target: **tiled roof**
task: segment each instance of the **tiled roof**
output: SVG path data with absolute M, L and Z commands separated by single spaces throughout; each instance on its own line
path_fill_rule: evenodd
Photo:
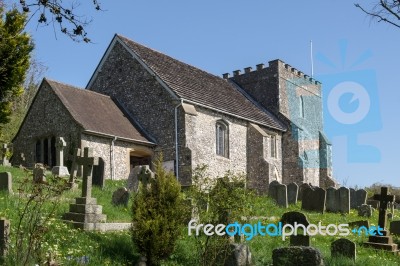
M 91 91 L 74 87 L 69 85 L 46 79 L 45 80 L 50 86 L 62 102 L 77 123 L 81 125 L 84 130 L 94 133 L 103 134 L 140 142 L 151 143 L 144 135 L 137 130 L 109 96 L 104 95 Z
M 166 55 L 139 44 L 122 36 L 118 35 L 116 36 L 129 48 L 181 99 L 188 100 L 218 110 L 222 112 L 229 113 L 247 120 L 273 128 L 280 130 L 286 130 L 285 126 L 271 113 L 255 104 L 249 99 L 249 95 L 244 96 L 245 92 L 239 90 L 232 84 L 224 79 L 177 60 Z

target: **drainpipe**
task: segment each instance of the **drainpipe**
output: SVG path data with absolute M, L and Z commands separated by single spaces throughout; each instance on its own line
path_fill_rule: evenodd
M 111 180 L 115 180 L 115 163 L 114 148 L 114 144 L 117 139 L 117 138 L 115 135 L 111 142 Z
M 178 138 L 178 109 L 183 103 L 183 101 L 182 98 L 179 104 L 175 106 L 174 110 L 175 118 L 175 148 L 176 156 L 175 160 L 176 176 L 176 177 L 179 182 L 179 155 Z

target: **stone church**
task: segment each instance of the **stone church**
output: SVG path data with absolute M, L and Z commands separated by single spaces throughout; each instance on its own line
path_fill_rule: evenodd
M 332 178 L 331 145 L 323 131 L 321 83 L 279 60 L 270 61 L 267 65 L 259 64 L 253 69 L 249 67 L 219 77 L 177 60 L 119 35 L 115 35 L 84 90 L 48 79 L 43 80 L 23 123 L 13 141 L 13 163 L 31 166 L 38 161 L 50 167 L 55 166 L 55 137 L 63 137 L 67 144 L 66 153 L 70 155 L 75 148 L 92 147 L 95 155 L 101 158 L 102 170 L 106 178 L 126 180 L 133 166 L 149 164 L 161 151 L 164 159 L 164 167 L 174 172 L 183 186 L 190 186 L 192 172 L 198 165 L 208 164 L 208 173 L 213 176 L 221 176 L 228 172 L 246 174 L 248 187 L 264 192 L 271 181 L 307 183 L 324 187 L 335 184 Z M 66 156 L 65 164 L 70 165 L 70 157 Z M 21 153 L 26 158 L 22 161 Z

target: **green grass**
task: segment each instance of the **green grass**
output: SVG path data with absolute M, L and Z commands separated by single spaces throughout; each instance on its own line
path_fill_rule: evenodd
M 79 265 L 79 261 L 88 258 L 88 265 L 134 265 L 139 256 L 131 240 L 130 231 L 110 233 L 88 232 L 72 229 L 60 221 L 61 215 L 68 211 L 69 205 L 75 198 L 80 196 L 82 190 L 64 191 L 61 203 L 55 217 L 49 224 L 50 232 L 43 241 L 43 248 L 52 252 L 63 265 Z M 357 259 L 355 263 L 345 258 L 331 258 L 330 251 L 331 242 L 339 238 L 335 236 L 316 236 L 311 238 L 311 246 L 320 250 L 323 255 L 326 265 L 400 265 L 400 256 L 395 256 L 389 253 L 364 247 L 363 243 L 367 242 L 367 237 L 363 236 L 352 235 L 345 237 L 357 243 Z M 94 186 L 92 196 L 97 198 L 99 204 L 103 206 L 103 213 L 107 215 L 107 222 L 131 222 L 130 209 L 132 198 L 129 202 L 128 207 L 116 207 L 111 204 L 112 193 L 119 187 L 125 186 L 126 181 L 115 181 L 107 180 L 104 190 Z M 289 239 L 284 241 L 279 237 L 257 236 L 249 241 L 245 241 L 250 247 L 252 254 L 254 265 L 272 265 L 272 249 L 289 245 Z M 193 236 L 187 236 L 187 224 L 182 228 L 182 234 L 177 243 L 175 251 L 168 260 L 164 261 L 162 265 L 198 265 L 199 258 L 196 249 L 196 242 Z M 253 216 L 266 217 L 262 224 L 277 223 L 282 215 L 288 211 L 301 211 L 301 204 L 293 205 L 286 209 L 279 208 L 272 200 L 267 197 L 258 196 L 251 201 L 249 213 Z M 352 210 L 350 214 L 346 215 L 327 213 L 323 214 L 304 211 L 310 222 L 316 224 L 321 221 L 323 225 L 345 223 L 367 219 L 358 216 L 356 211 Z M 11 195 L 0 191 L 0 217 L 6 217 L 11 220 L 12 229 L 18 219 L 16 210 L 18 198 L 18 193 Z M 16 193 L 18 184 L 28 173 L 20 169 L 0 166 L 0 172 L 5 171 L 11 172 L 13 176 L 13 189 Z M 378 213 L 376 210 L 369 220 L 371 225 L 376 225 L 378 220 Z M 400 244 L 400 238 L 394 237 L 394 242 Z M 393 219 L 399 220 L 398 212 Z M 257 223 L 257 219 L 248 223 Z M 16 265 L 14 261 L 10 264 L 8 265 Z

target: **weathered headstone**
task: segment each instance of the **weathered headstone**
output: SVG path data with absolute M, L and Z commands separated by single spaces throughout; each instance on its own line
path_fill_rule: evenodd
M 8 149 L 7 144 L 3 144 L 2 153 L 2 157 L 1 164 L 4 166 L 11 166 L 11 165 L 7 157 L 7 156 L 9 152 L 9 147 Z
M 46 182 L 46 179 L 45 174 L 46 170 L 43 164 L 39 163 L 36 163 L 33 170 L 33 181 L 36 183 L 41 183 Z
M 389 234 L 387 227 L 387 209 L 388 203 L 394 201 L 394 196 L 388 194 L 388 187 L 381 187 L 381 194 L 375 194 L 374 199 L 380 201 L 379 216 L 378 222 L 378 226 L 383 229 L 381 232 L 382 235 L 369 236 L 368 242 L 364 243 L 368 246 L 372 247 L 376 249 L 382 249 L 393 252 L 397 253 L 398 252 L 397 248 L 397 244 L 394 244 L 392 238 Z
M 394 202 L 389 202 L 388 204 L 388 208 L 390 212 L 390 213 L 394 214 L 395 208 L 394 204 L 396 203 Z
M 357 228 L 364 227 L 368 230 L 370 226 L 368 220 L 358 220 L 360 221 L 356 221 L 350 222 L 348 223 L 351 230 L 352 229 Z
M 71 171 L 69 181 L 69 186 L 72 188 L 76 188 L 77 186 L 76 181 L 78 170 L 77 158 L 81 156 L 81 149 L 76 147 L 72 155 L 72 160 Z
M 276 180 L 272 181 L 269 185 L 268 190 L 268 196 L 273 199 L 276 200 L 277 200 L 277 187 L 280 183 L 277 181 Z
M 288 204 L 296 204 L 297 202 L 298 196 L 298 192 L 299 188 L 297 184 L 293 182 L 287 185 L 287 190 Z
M 135 167 L 131 169 L 127 182 L 127 186 L 128 190 L 132 191 L 137 192 L 139 184 L 139 175 L 142 169 L 142 166 L 135 166 Z
M 104 176 L 105 166 L 104 160 L 100 157 L 99 158 L 99 162 L 97 166 L 94 166 L 93 171 L 93 185 L 98 186 L 102 188 L 104 188 L 105 184 L 105 180 Z
M 290 238 L 290 246 L 304 246 L 306 247 L 311 245 L 310 241 L 310 237 L 309 235 L 305 235 L 299 234 L 297 235 L 291 235 Z
M 151 179 L 152 181 L 155 177 L 155 174 L 151 171 L 148 165 L 144 165 L 143 167 L 142 165 L 141 171 L 138 176 L 139 183 L 140 181 L 144 187 L 148 187 L 151 183 Z
M 350 188 L 350 201 L 351 209 L 355 209 L 359 206 L 357 206 L 356 195 L 356 190 L 354 188 Z
M 224 265 L 227 266 L 248 266 L 252 265 L 252 256 L 250 250 L 248 246 L 244 244 L 237 244 L 233 243 L 231 244 L 230 245 L 230 253 L 227 258 Z
M 5 219 L 6 218 L 0 218 L 0 258 L 4 257 L 7 255 L 8 251 L 8 247 L 10 240 L 10 221 Z
M 82 197 L 76 198 L 76 204 L 70 204 L 70 208 L 68 213 L 64 214 L 63 219 L 68 221 L 72 221 L 72 225 L 76 228 L 87 230 L 92 230 L 99 229 L 100 225 L 98 224 L 106 221 L 106 215 L 102 214 L 102 206 L 98 205 L 96 198 L 91 198 L 92 182 L 92 178 L 93 166 L 98 165 L 98 157 L 93 157 L 93 149 L 86 147 L 83 152 L 83 156 L 77 157 L 77 164 L 83 166 L 83 174 L 82 191 Z
M 288 206 L 287 192 L 287 188 L 286 185 L 282 184 L 278 184 L 280 185 L 277 185 L 277 196 L 276 201 L 278 206 L 285 208 L 289 207 Z
M 350 213 L 350 192 L 348 188 L 344 187 L 341 187 L 335 192 L 339 195 L 337 196 L 338 202 L 338 211 L 342 213 Z
M 367 191 L 363 189 L 360 189 L 355 192 L 356 202 L 356 206 L 357 204 L 356 209 L 359 206 L 363 205 L 361 204 L 366 204 L 367 196 Z
M 371 205 L 363 204 L 358 207 L 358 215 L 364 217 L 368 217 L 368 218 L 372 216 L 373 210 L 374 210 Z
M 333 187 L 328 187 L 326 191 L 326 211 L 331 212 L 338 212 L 337 207 L 336 200 L 337 202 L 336 193 L 336 189 Z
M 3 172 L 1 173 L 0 174 L 0 190 L 5 190 L 9 192 L 10 193 L 12 193 L 12 176 L 10 172 Z
M 332 242 L 331 247 L 331 256 L 334 257 L 346 257 L 351 259 L 355 261 L 356 259 L 356 244 L 348 239 L 342 238 Z
M 295 223 L 304 225 L 306 227 L 310 224 L 305 214 L 295 211 L 290 211 L 292 212 L 288 212 L 284 213 L 280 221 L 283 225 L 285 224 L 289 224 L 293 226 L 295 225 Z
M 312 187 L 308 188 L 304 188 L 303 194 L 302 209 L 306 210 L 319 212 L 323 213 L 325 209 L 326 197 L 326 192 L 324 189 L 317 187 L 310 188 Z
M 314 266 L 320 266 L 324 265 L 323 258 L 320 252 L 316 249 L 311 247 L 297 246 L 292 246 L 290 247 L 285 247 L 274 249 L 272 257 L 273 261 L 273 266 L 301 265 Z
M 303 198 L 303 191 L 307 188 L 311 188 L 311 187 L 308 183 L 304 183 L 299 186 L 298 199 L 299 200 L 301 201 Z
M 400 221 L 392 221 L 390 224 L 390 232 L 391 234 L 400 235 Z
M 64 166 L 64 148 L 66 147 L 66 143 L 63 137 L 58 137 L 56 141 L 56 150 L 57 154 L 56 161 L 56 167 L 55 165 L 52 169 L 52 173 L 55 175 L 60 176 L 69 176 L 69 172 L 66 166 Z
M 375 209 L 379 209 L 380 206 L 380 202 L 377 200 L 367 200 L 367 203 L 365 204 L 370 205 Z
M 130 195 L 128 190 L 124 187 L 120 187 L 122 188 L 118 188 L 113 194 L 112 197 L 112 201 L 113 205 L 119 206 L 120 205 L 127 206 L 128 204 L 129 199 Z

